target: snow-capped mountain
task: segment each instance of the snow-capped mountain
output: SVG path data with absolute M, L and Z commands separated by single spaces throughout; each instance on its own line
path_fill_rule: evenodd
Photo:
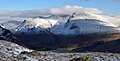
M 22 21 L 17 21 L 13 23 L 18 23 L 13 25 L 17 26 L 13 28 L 15 29 L 11 30 L 14 32 L 27 33 L 40 33 L 40 32 L 45 30 L 48 29 L 49 29 L 50 32 L 54 34 L 58 34 L 56 35 L 60 34 L 62 35 L 67 34 L 65 35 L 70 34 L 74 35 L 78 34 L 82 34 L 95 33 L 119 33 L 120 29 L 119 30 L 120 23 L 120 19 L 119 15 L 111 15 L 105 14 L 107 15 L 103 14 L 99 14 L 85 13 L 76 13 L 73 18 L 69 18 L 73 15 L 50 15 L 46 17 L 42 17 L 40 16 L 32 18 L 28 18 Z M 6 24 L 10 26 L 13 24 L 4 23 L 6 26 Z M 69 20 L 70 20 L 70 22 L 66 22 Z
M 21 32 L 26 33 L 38 33 L 47 29 L 48 30 L 49 28 L 49 32 L 53 33 L 54 34 L 64 34 L 62 35 L 67 34 L 65 35 L 69 34 L 73 34 L 72 35 L 77 33 L 78 34 L 97 33 L 95 32 L 100 33 L 98 32 L 103 33 L 119 33 L 120 29 L 119 30 L 120 24 L 120 15 L 118 14 L 111 13 L 102 11 L 103 10 L 99 10 L 94 8 L 84 8 L 77 6 L 73 6 L 65 5 L 67 6 L 56 8 L 51 8 L 44 10 L 35 10 L 35 13 L 34 10 L 26 11 L 19 11 L 21 12 L 17 11 L 21 14 L 16 14 L 12 15 L 10 14 L 9 13 L 10 17 L 7 15 L 9 18 L 14 18 L 14 20 L 10 19 L 10 21 L 4 21 L 0 22 L 0 23 L 5 26 L 4 27 L 10 30 L 14 33 L 18 32 L 23 33 Z M 72 29 L 67 29 L 70 28 L 72 26 L 73 26 L 74 23 L 77 28 L 70 30 Z M 24 20 L 19 20 L 18 18 L 20 18 L 23 17 L 22 19 L 24 18 Z M 17 20 L 15 20 L 15 18 L 16 16 L 17 18 Z M 72 14 L 72 13 L 77 13 L 73 15 Z M 69 23 L 66 21 L 70 20 Z M 17 12 L 16 10 L 15 13 Z

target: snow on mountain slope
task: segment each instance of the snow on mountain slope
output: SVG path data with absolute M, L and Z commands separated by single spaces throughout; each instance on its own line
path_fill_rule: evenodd
M 116 27 L 118 27 L 120 24 L 120 15 L 116 15 L 110 16 L 110 14 L 104 15 L 103 13 L 99 14 L 95 14 L 89 13 L 91 14 L 87 13 L 88 14 L 85 13 L 83 14 L 81 14 L 75 15 L 75 19 L 95 19 L 105 22 L 109 23 L 109 25 Z
M 25 20 L 19 25 L 18 26 L 15 30 L 16 33 L 27 33 L 36 34 L 41 32 L 49 28 L 50 28 L 56 24 L 57 24 L 57 21 L 55 20 L 49 19 L 35 18 L 29 18 Z
M 109 23 L 94 19 L 75 19 L 77 20 L 72 20 L 69 22 L 57 25 L 51 29 L 51 31 L 54 35 L 55 34 L 59 35 L 57 34 L 62 35 L 67 35 L 71 34 L 72 35 L 87 34 L 94 33 L 102 34 L 105 33 L 103 34 L 107 33 L 105 34 L 114 33 L 118 33 L 120 30 L 120 29 L 116 28 L 118 27 L 113 27 L 109 26 Z
M 5 21 L 1 23 L 6 29 L 8 29 L 13 32 L 22 22 L 23 21 L 12 20 L 8 20 L 10 21 Z
M 17 32 L 22 33 L 38 33 L 46 29 L 46 28 L 50 28 L 56 24 L 57 24 L 57 20 L 52 19 L 48 18 L 37 18 L 39 17 L 34 18 L 30 17 L 32 18 L 27 18 L 23 20 L 16 20 L 2 21 L 1 23 L 5 28 L 10 30 L 11 32 L 16 33 L 16 32 L 19 33 Z
M 1 34 L 4 32 L 1 26 L 0 28 L 0 34 Z
M 120 28 L 120 15 L 116 15 L 110 16 L 109 14 L 105 15 L 103 14 L 99 14 L 85 13 L 77 13 L 79 14 L 75 14 L 73 19 L 72 17 L 71 20 L 68 24 L 67 22 L 66 24 L 67 20 L 63 22 L 61 23 L 63 24 L 56 25 L 53 29 L 52 27 L 51 31 L 53 34 L 57 34 L 58 35 L 59 34 L 64 35 L 73 34 L 71 35 L 82 34 L 96 33 L 100 33 L 98 34 L 103 33 L 119 33 L 120 31 L 119 26 Z M 73 29 L 69 29 L 72 27 L 77 27 Z M 67 27 L 65 26 L 68 25 Z
M 54 26 L 57 22 L 57 20 L 47 19 L 38 18 L 32 19 L 34 18 L 29 18 L 27 19 L 29 23 L 30 22 L 32 24 L 34 25 L 32 26 L 38 27 L 39 26 L 44 28 L 48 28 Z

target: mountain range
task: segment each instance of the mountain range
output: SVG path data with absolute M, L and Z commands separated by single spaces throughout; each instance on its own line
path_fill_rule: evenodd
M 40 16 L 34 16 L 25 18 L 22 20 L 12 20 L 2 21 L 0 22 L 2 27 L 0 32 L 1 34 L 1 40 L 9 40 L 7 41 L 13 40 L 10 42 L 13 42 L 31 49 L 38 50 L 44 50 L 42 51 L 49 50 L 69 50 L 75 52 L 86 52 L 88 51 L 103 52 L 120 53 L 120 50 L 117 48 L 120 48 L 118 42 L 119 44 L 120 34 L 120 15 L 111 13 L 107 13 L 99 10 L 99 13 L 93 12 L 95 13 L 87 12 L 85 8 L 85 11 L 77 12 L 76 12 L 72 14 L 55 14 Z M 104 47 L 106 49 L 101 49 Z

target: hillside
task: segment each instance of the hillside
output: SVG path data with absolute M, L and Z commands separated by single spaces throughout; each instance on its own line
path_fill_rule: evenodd
M 28 49 L 13 43 L 5 41 L 6 40 L 0 40 L 0 61 L 5 61 L 3 60 L 8 61 L 51 61 L 51 60 L 55 61 L 53 60 L 58 61 L 69 61 L 84 60 L 91 61 L 106 60 L 104 61 L 109 60 L 114 61 L 118 61 L 120 60 L 120 56 L 119 54 L 105 53 L 95 52 L 97 53 L 92 52 L 86 53 L 58 53 L 47 51 L 37 51 Z

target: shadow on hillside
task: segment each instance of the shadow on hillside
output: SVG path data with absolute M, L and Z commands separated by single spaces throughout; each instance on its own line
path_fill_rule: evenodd
M 105 52 L 116 53 L 120 53 L 120 39 L 112 41 L 98 43 L 90 46 L 78 48 L 73 50 L 73 51 L 80 52 Z

